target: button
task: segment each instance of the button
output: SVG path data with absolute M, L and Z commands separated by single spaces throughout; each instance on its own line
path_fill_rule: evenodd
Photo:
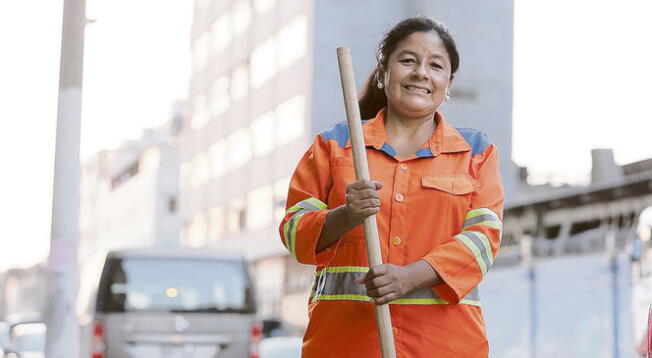
M 393 334 L 394 336 L 398 335 L 398 329 L 395 327 L 392 328 Z
M 395 200 L 399 202 L 402 202 L 404 200 L 404 196 L 403 195 L 399 193 L 400 194 L 396 194 L 395 196 Z
M 402 163 L 399 165 L 400 169 L 405 170 L 409 169 L 408 168 L 407 164 L 403 163 Z
M 402 241 L 402 239 L 400 237 L 396 236 L 392 238 L 392 243 L 395 245 L 400 245 Z

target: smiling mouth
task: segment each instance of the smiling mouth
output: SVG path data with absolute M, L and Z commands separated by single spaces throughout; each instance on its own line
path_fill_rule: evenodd
M 424 88 L 408 85 L 404 86 L 404 88 L 411 92 L 423 94 L 429 94 L 432 92 L 429 90 Z

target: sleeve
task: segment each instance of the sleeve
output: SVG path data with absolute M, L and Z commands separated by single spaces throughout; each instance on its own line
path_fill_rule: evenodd
M 472 194 L 470 207 L 465 216 L 461 231 L 431 251 L 423 258 L 435 269 L 444 282 L 432 288 L 437 295 L 450 303 L 474 303 L 465 300 L 477 302 L 478 299 L 469 294 L 480 282 L 492 265 L 500 247 L 502 232 L 502 225 L 504 194 L 501 176 L 498 167 L 498 153 L 494 145 L 489 145 L 482 154 L 476 155 L 473 159 L 472 166 L 476 168 L 476 177 L 478 181 L 477 190 Z
M 279 227 L 281 239 L 283 244 L 297 261 L 303 264 L 322 266 L 329 262 L 334 257 L 336 249 L 334 245 L 316 254 L 316 246 L 329 210 L 327 206 L 327 199 L 332 183 L 329 156 L 329 150 L 321 135 L 317 135 L 314 142 L 301 159 L 291 179 L 286 206 L 286 213 Z

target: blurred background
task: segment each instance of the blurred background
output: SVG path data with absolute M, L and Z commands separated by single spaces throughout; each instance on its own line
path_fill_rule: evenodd
M 79 265 L 82 289 L 88 273 L 101 271 L 107 251 L 140 248 L 179 248 L 239 252 L 250 274 L 257 319 L 276 323 L 278 335 L 301 336 L 307 322 L 306 307 L 315 268 L 297 264 L 281 244 L 277 227 L 285 212 L 285 198 L 293 169 L 317 133 L 345 119 L 335 49 L 345 44 L 352 49 L 358 89 L 375 66 L 375 48 L 385 32 L 400 19 L 420 13 L 441 20 L 454 32 L 462 62 L 448 102 L 440 110 L 453 125 L 482 129 L 498 145 L 506 194 L 502 248 L 494 267 L 480 287 L 493 357 L 639 357 L 652 296 L 648 247 L 652 217 L 652 145 L 648 145 L 652 122 L 647 108 L 652 92 L 651 2 L 632 0 L 497 0 L 425 1 L 258 0 L 112 1 L 87 0 L 82 105 Z M 47 258 L 49 254 L 63 0 L 0 2 L 0 94 L 3 117 L 0 138 L 0 219 L 0 322 L 25 312 L 44 312 L 47 302 Z

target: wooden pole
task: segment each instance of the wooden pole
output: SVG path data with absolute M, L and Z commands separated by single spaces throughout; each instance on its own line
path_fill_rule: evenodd
M 355 170 L 356 180 L 370 180 L 363 133 L 353 69 L 351 54 L 348 47 L 338 47 L 337 54 L 349 130 Z M 377 322 L 383 358 L 396 358 L 389 304 L 375 305 Z M 364 232 L 370 268 L 383 263 L 379 241 L 378 229 L 375 214 L 364 219 Z

